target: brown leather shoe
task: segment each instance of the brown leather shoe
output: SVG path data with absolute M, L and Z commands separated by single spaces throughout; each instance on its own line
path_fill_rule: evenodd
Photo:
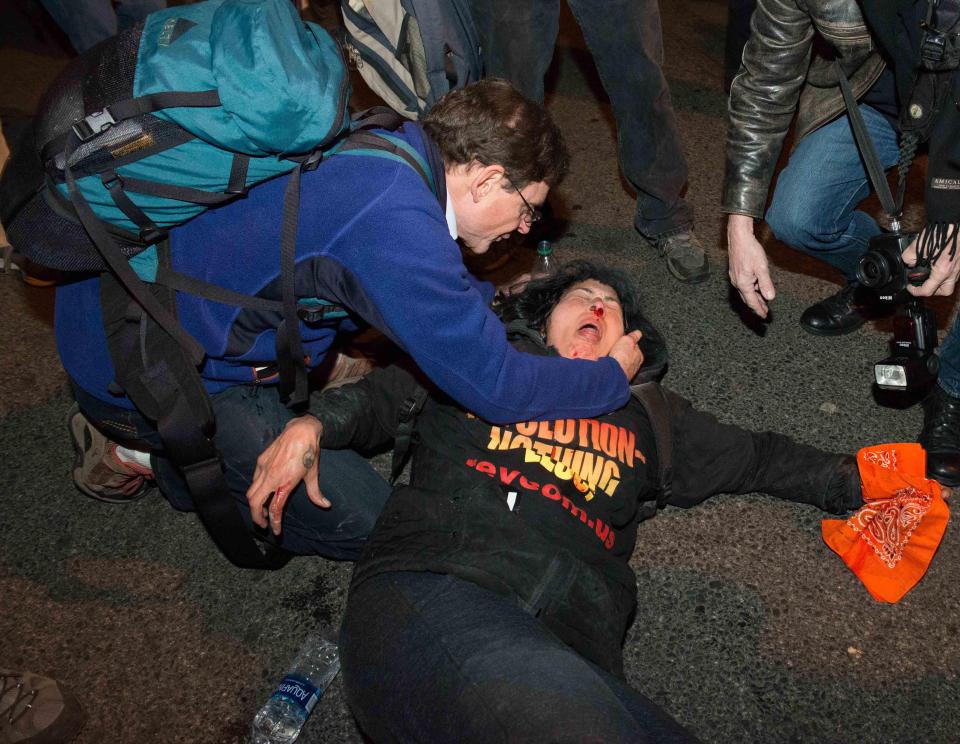
M 76 455 L 72 473 L 74 482 L 79 490 L 91 497 L 111 503 L 127 503 L 141 498 L 147 494 L 153 483 L 151 471 L 135 464 L 121 461 L 117 454 L 117 444 L 109 439 L 84 416 L 78 406 L 74 405 L 68 414 L 67 423 L 73 442 Z
M 32 673 L 0 669 L 0 741 L 4 744 L 64 744 L 74 738 L 81 728 L 85 717 L 77 699 L 53 679 Z
M 15 252 L 11 245 L 0 245 L 0 274 L 16 272 L 24 283 L 34 287 L 43 288 L 52 287 L 64 281 L 64 275 L 60 272 L 37 265 Z

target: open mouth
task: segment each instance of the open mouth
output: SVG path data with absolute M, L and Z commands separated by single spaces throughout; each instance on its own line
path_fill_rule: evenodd
M 600 341 L 602 337 L 602 331 L 598 324 L 592 322 L 588 322 L 583 324 L 578 328 L 577 333 L 578 337 L 595 343 Z

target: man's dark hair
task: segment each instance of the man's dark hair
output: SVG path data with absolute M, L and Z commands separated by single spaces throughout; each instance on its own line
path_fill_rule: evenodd
M 521 189 L 531 182 L 545 182 L 553 188 L 566 176 L 569 165 L 569 154 L 560 131 L 544 107 L 525 98 L 506 80 L 489 78 L 450 92 L 434 105 L 422 120 L 423 127 L 440 149 L 446 163 L 465 165 L 476 161 L 483 165 L 502 165 L 514 187 Z
M 566 292 L 575 284 L 589 280 L 595 280 L 610 287 L 617 294 L 623 313 L 625 332 L 639 329 L 642 333 L 641 348 L 645 356 L 644 368 L 651 366 L 661 366 L 666 363 L 666 347 L 662 336 L 646 318 L 642 311 L 638 287 L 626 272 L 615 268 L 595 264 L 586 260 L 575 260 L 562 265 L 556 273 L 545 278 L 531 281 L 521 293 L 501 299 L 494 308 L 505 325 L 518 321 L 534 330 L 545 334 L 547 319 Z

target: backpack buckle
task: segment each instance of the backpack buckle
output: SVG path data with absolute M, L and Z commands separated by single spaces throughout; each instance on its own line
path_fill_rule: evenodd
M 315 149 L 309 153 L 301 164 L 301 168 L 303 172 L 306 172 L 314 170 L 319 166 L 324 159 L 325 153 L 319 149 Z
M 107 190 L 112 192 L 116 188 L 123 189 L 123 182 L 120 176 L 114 171 L 106 171 L 100 174 L 102 184 Z
M 75 122 L 72 128 L 74 133 L 82 142 L 86 142 L 117 123 L 115 119 L 108 108 L 92 113 L 91 114 Z
M 418 400 L 416 395 L 412 395 L 403 401 L 398 412 L 398 422 L 405 424 L 413 420 L 419 412 L 422 405 L 422 401 Z
M 148 244 L 153 244 L 165 236 L 167 231 L 164 229 L 153 225 L 142 228 L 139 232 L 139 236 L 141 241 Z
M 324 322 L 328 320 L 333 320 L 340 319 L 348 315 L 342 306 L 335 304 L 312 305 L 308 306 L 300 304 L 297 309 L 297 315 L 300 320 L 308 324 L 315 324 Z

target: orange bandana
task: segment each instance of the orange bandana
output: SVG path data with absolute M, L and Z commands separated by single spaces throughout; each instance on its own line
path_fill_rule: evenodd
M 898 601 L 924 576 L 942 539 L 949 517 L 949 510 L 942 496 L 940 483 L 926 479 L 926 452 L 917 443 L 898 443 L 862 448 L 857 456 L 865 505 L 847 520 L 823 520 L 822 525 L 823 539 L 858 577 L 876 600 L 894 603 Z

